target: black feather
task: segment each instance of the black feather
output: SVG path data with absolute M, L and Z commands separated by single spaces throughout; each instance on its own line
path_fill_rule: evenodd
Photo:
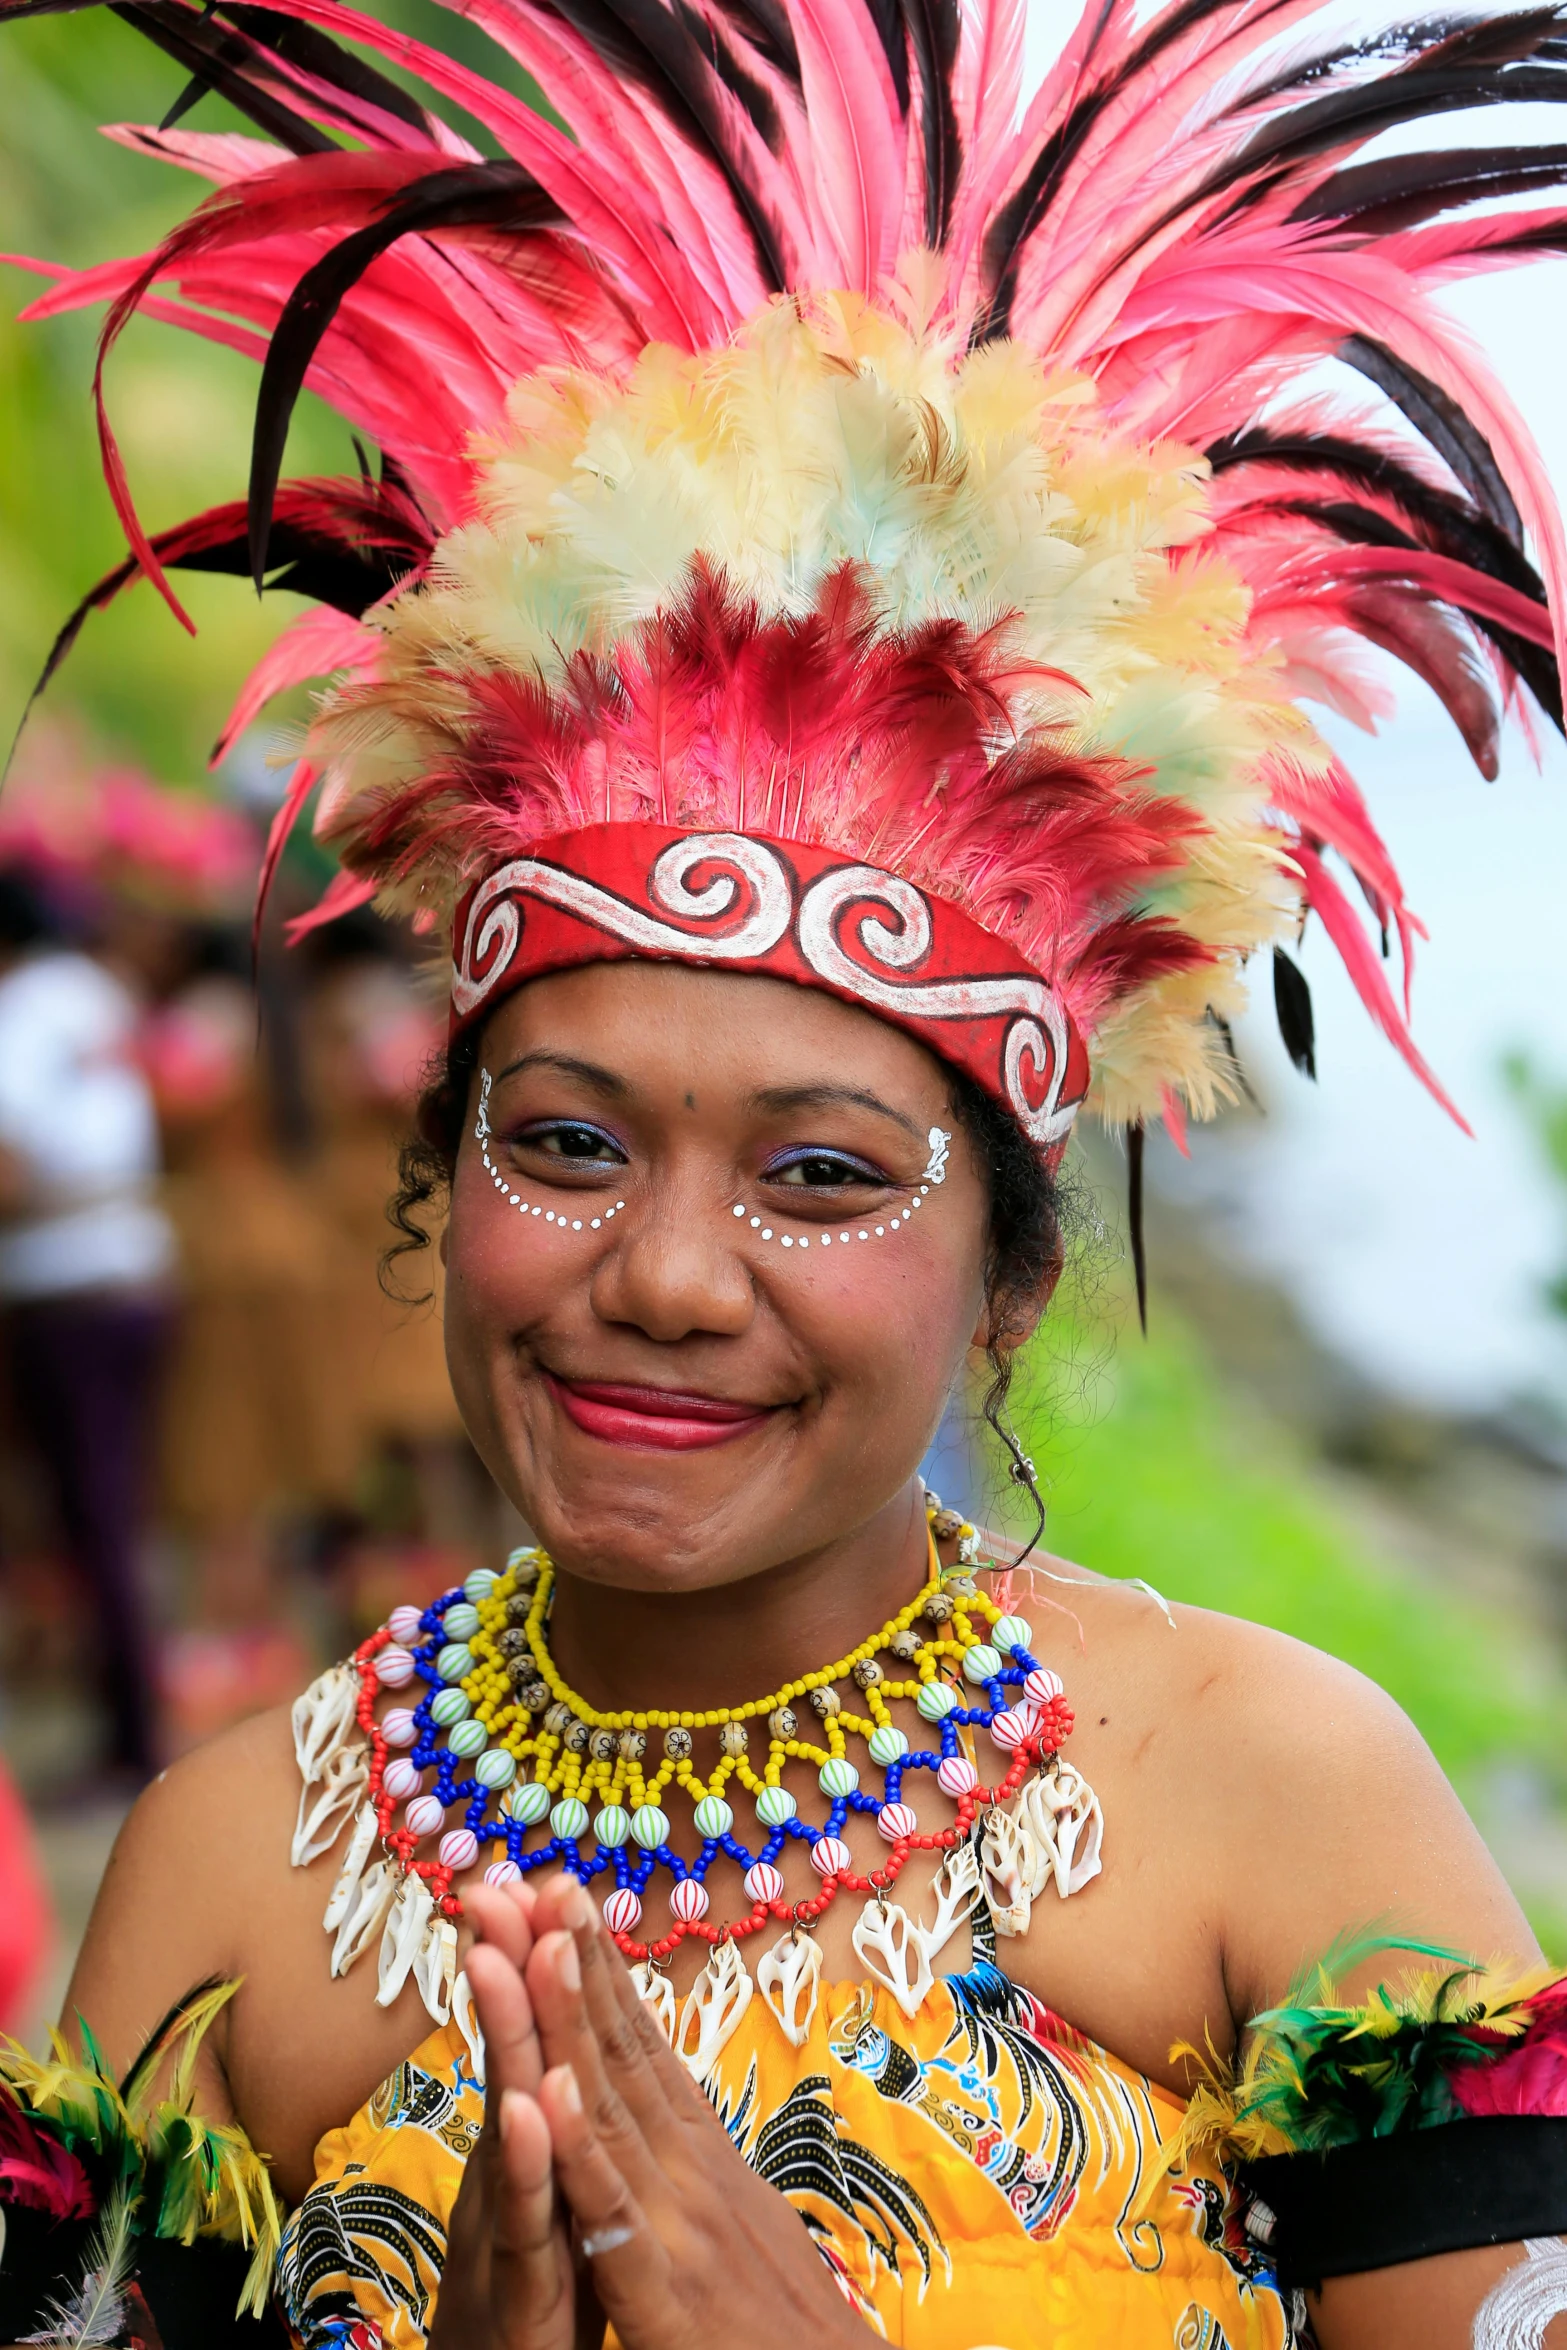
M 985 235 L 982 257 L 987 296 L 972 338 L 978 344 L 1008 335 L 1022 250 L 1048 212 L 1064 175 L 1107 106 L 1120 96 L 1172 46 L 1225 5 L 1225 0 L 1187 0 L 1153 22 L 1120 65 L 1101 81 L 1088 85 L 1044 144 L 1016 191 L 997 212 Z M 1101 0 L 1099 19 L 1086 48 L 1084 78 L 1112 13 L 1112 0 Z M 1289 0 L 1270 0 L 1264 15 L 1284 12 Z
M 501 225 L 514 232 L 542 230 L 560 221 L 559 209 L 522 167 L 509 161 L 451 165 L 409 184 L 386 205 L 379 219 L 341 240 L 300 278 L 282 311 L 269 342 L 257 401 L 249 493 L 251 572 L 259 592 L 268 566 L 272 507 L 293 412 L 311 362 L 342 301 L 376 258 L 404 235 L 476 225 Z
M 655 100 L 676 130 L 707 155 L 725 179 L 750 230 L 762 276 L 774 293 L 784 291 L 790 277 L 775 225 L 754 186 L 730 152 L 713 85 L 720 77 L 712 59 L 713 37 L 705 26 L 700 41 L 663 0 L 554 0 L 562 17 L 589 43 L 607 66 Z
M 956 0 L 902 0 L 903 13 L 920 78 L 922 131 L 925 171 L 924 241 L 935 251 L 944 244 L 961 167 L 962 154 L 951 84 L 961 26 Z
M 272 91 L 251 78 L 260 61 L 253 44 L 178 0 L 110 0 L 111 10 L 179 64 L 192 79 L 225 98 L 254 125 L 295 155 L 335 152 L 338 143 L 300 110 L 284 104 Z
M 1314 1014 L 1309 986 L 1301 970 L 1282 948 L 1275 947 L 1273 968 L 1275 1009 L 1281 1037 L 1292 1064 L 1306 1077 L 1316 1081 Z
M 1249 111 L 1265 99 L 1274 110 L 1270 118 L 1196 186 L 1186 191 L 1137 242 L 1146 244 L 1181 219 L 1208 210 L 1224 194 L 1234 195 L 1227 218 L 1272 195 L 1305 167 L 1340 148 L 1358 147 L 1387 132 L 1443 114 L 1499 104 L 1567 103 L 1567 69 L 1553 61 L 1551 34 L 1560 21 L 1554 7 L 1487 20 L 1454 33 L 1450 20 L 1430 22 L 1316 56 L 1261 91 L 1248 90 L 1235 111 Z M 1293 89 L 1305 91 L 1348 64 L 1389 60 L 1394 68 L 1282 108 L 1277 102 Z
M 1338 346 L 1337 357 L 1375 384 L 1417 430 L 1469 491 L 1478 506 L 1522 550 L 1525 538 L 1521 517 L 1488 441 L 1455 400 L 1443 388 L 1372 339 L 1353 335 Z
M 1547 600 L 1542 578 L 1508 531 L 1471 503 L 1428 481 L 1385 449 L 1336 434 L 1276 431 L 1266 426 L 1257 426 L 1212 444 L 1206 453 L 1215 475 L 1254 463 L 1335 477 L 1389 497 L 1419 528 L 1420 542 L 1507 584 L 1545 609 Z
M 435 535 L 389 463 L 380 482 L 286 484 L 288 511 L 272 532 L 272 560 L 277 566 L 266 588 L 296 593 L 357 618 L 428 558 Z M 152 545 L 163 567 L 245 578 L 251 574 L 246 507 L 235 502 L 153 536 Z M 20 719 L 7 756 L 8 766 L 33 708 L 73 648 L 88 617 L 108 605 L 141 574 L 136 558 L 129 556 L 89 589 L 59 629 Z
M 1145 1339 L 1147 1334 L 1148 1275 L 1144 1223 L 1144 1177 L 1145 1131 L 1142 1121 L 1136 1121 L 1127 1130 L 1128 1188 L 1128 1225 L 1140 1326 Z
M 1341 170 L 1304 196 L 1289 216 L 1292 221 L 1331 219 L 1348 222 L 1365 235 L 1387 235 L 1420 224 L 1435 214 L 1494 199 L 1557 186 L 1567 179 L 1567 145 L 1483 150 L 1441 150 L 1391 156 Z
M 251 39 L 303 73 L 414 128 L 428 131 L 431 120 L 426 110 L 400 85 L 315 27 L 293 20 L 273 9 L 243 0 L 219 0 L 220 12 Z
M 1491 641 L 1529 687 L 1545 713 L 1559 729 L 1563 728 L 1563 694 L 1554 654 L 1548 647 L 1533 644 L 1455 597 L 1451 598 L 1453 608 L 1462 612 L 1471 627 Z M 1346 542 L 1417 551 L 1423 542 L 1398 528 L 1387 517 L 1349 500 L 1323 501 L 1284 501 L 1275 509 L 1316 523 Z M 1535 600 L 1545 607 L 1545 598 L 1536 578 Z
M 208 1995 L 222 1987 L 225 1979 L 222 1975 L 212 1975 L 185 1992 L 166 2012 L 148 2036 L 139 2055 L 133 2062 L 119 2084 L 121 2098 L 129 2104 L 194 2006 Z

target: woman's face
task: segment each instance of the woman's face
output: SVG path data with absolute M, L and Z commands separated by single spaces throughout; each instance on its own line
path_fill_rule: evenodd
M 447 1231 L 446 1349 L 458 1402 L 484 1462 L 553 1555 L 576 1574 L 622 1588 L 682 1591 L 742 1580 L 849 1534 L 890 1501 L 913 1473 L 937 1424 L 959 1362 L 981 1325 L 988 1202 L 937 1059 L 881 1020 L 789 982 L 646 963 L 596 965 L 532 982 L 497 1006 L 482 1034 L 492 1177 L 474 1133 L 482 1079 L 472 1086 Z M 919 1195 L 935 1127 L 951 1137 L 943 1178 Z

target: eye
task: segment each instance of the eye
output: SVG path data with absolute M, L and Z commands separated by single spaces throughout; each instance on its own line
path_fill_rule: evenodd
M 776 1186 L 823 1191 L 841 1191 L 853 1186 L 874 1188 L 885 1187 L 889 1179 L 883 1171 L 842 1153 L 826 1149 L 807 1149 L 773 1162 L 762 1170 L 762 1180 Z
M 552 1121 L 530 1127 L 509 1138 L 513 1148 L 534 1151 L 543 1156 L 576 1165 L 623 1165 L 627 1163 L 625 1152 L 612 1136 L 586 1123 L 575 1121 Z

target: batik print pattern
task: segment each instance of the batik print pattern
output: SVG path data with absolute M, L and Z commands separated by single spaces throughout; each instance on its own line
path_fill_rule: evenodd
M 982 1952 L 967 1974 L 939 1979 L 913 2020 L 872 1984 L 824 1985 L 805 2044 L 791 2047 L 761 1999 L 753 2000 L 707 2084 L 716 2112 L 747 2163 L 790 2200 L 857 2307 L 881 2336 L 910 2350 L 1104 2350 L 1289 2350 L 1291 2334 L 1268 2262 L 1244 2237 L 1222 2169 L 1200 2160 L 1165 2176 L 1165 2151 L 1182 2118 L 1181 2102 L 1101 2050 L 1012 1983 Z M 345 2128 L 328 2134 L 317 2152 L 317 2182 L 288 2226 L 280 2270 L 281 2301 L 301 2350 L 334 2350 L 355 2321 L 392 2350 L 417 2350 L 429 2331 L 451 2208 L 483 2116 L 483 2090 L 462 2034 L 454 2024 L 434 2034 Z

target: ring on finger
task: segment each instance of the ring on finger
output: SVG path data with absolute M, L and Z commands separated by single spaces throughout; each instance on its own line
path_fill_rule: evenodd
M 591 2260 L 619 2250 L 634 2240 L 636 2230 L 623 2225 L 616 2225 L 585 2233 L 580 2240 L 580 2248 L 584 2257 Z

